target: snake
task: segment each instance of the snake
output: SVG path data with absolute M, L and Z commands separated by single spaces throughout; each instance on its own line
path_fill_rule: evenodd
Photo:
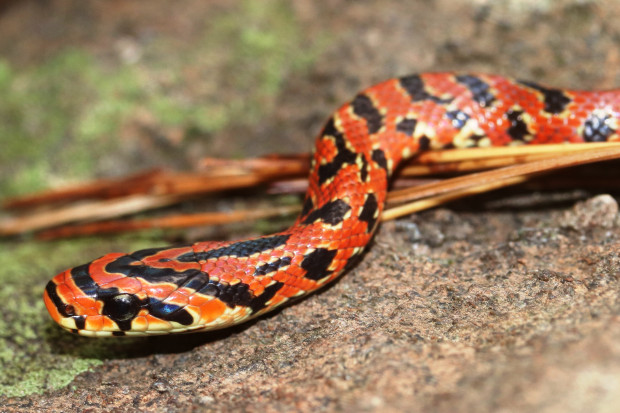
M 45 305 L 53 320 L 68 331 L 89 337 L 151 335 L 206 331 L 230 327 L 262 315 L 327 285 L 354 266 L 376 231 L 385 203 L 390 178 L 404 160 L 428 150 L 560 143 L 620 141 L 620 90 L 588 91 L 561 89 L 490 74 L 431 73 L 393 78 L 365 89 L 331 115 L 316 138 L 302 212 L 291 227 L 275 234 L 234 241 L 208 241 L 178 246 L 144 249 L 131 253 L 110 253 L 90 262 L 59 273 L 47 285 L 44 292 Z

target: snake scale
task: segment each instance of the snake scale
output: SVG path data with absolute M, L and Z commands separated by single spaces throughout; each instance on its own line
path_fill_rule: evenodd
M 426 73 L 387 80 L 361 92 L 333 113 L 317 137 L 302 214 L 291 227 L 277 234 L 233 242 L 198 242 L 191 245 L 140 250 L 132 253 L 110 253 L 89 263 L 61 272 L 48 283 L 44 293 L 45 304 L 53 319 L 65 329 L 86 336 L 117 336 L 162 334 L 211 330 L 231 326 L 261 315 L 327 284 L 352 267 L 372 237 L 384 207 L 389 177 L 402 160 L 424 151 L 438 149 L 574 142 L 620 141 L 620 90 L 592 92 L 556 89 L 493 75 L 442 73 Z

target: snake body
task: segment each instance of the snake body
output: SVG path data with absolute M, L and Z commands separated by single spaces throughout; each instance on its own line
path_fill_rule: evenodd
M 620 141 L 620 90 L 592 92 L 555 89 L 498 76 L 445 73 L 428 73 L 391 79 L 366 89 L 332 114 L 317 138 L 303 210 L 293 226 L 279 233 L 236 242 L 200 242 L 185 246 L 145 249 L 128 254 L 112 253 L 59 274 L 48 283 L 44 293 L 46 306 L 53 319 L 67 330 L 87 336 L 113 336 L 163 334 L 217 329 L 237 324 L 268 312 L 295 298 L 303 296 L 332 281 L 354 264 L 372 237 L 384 206 L 389 178 L 400 162 L 422 151 L 437 149 L 573 142 Z

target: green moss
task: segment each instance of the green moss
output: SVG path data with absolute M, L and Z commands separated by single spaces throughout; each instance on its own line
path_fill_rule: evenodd
M 220 84 L 229 85 L 240 92 L 238 96 L 223 97 L 229 102 L 224 102 L 231 109 L 228 113 L 227 121 L 255 122 L 274 103 L 272 99 L 279 91 L 288 74 L 305 68 L 315 59 L 321 47 L 319 42 L 303 45 L 303 40 L 288 4 L 284 2 L 243 1 L 238 13 L 231 13 L 216 20 L 205 33 L 204 46 L 214 56 L 218 58 L 219 74 L 218 79 Z
M 69 360 L 55 359 L 54 362 L 64 363 L 65 370 L 55 369 L 41 369 L 26 371 L 23 375 L 19 377 L 19 386 L 13 386 L 0 384 L 0 394 L 10 397 L 15 397 L 24 396 L 35 393 L 40 393 L 47 389 L 54 389 L 66 386 L 74 379 L 76 374 L 87 370 L 102 362 L 95 360 L 83 360 L 79 359 Z M 41 386 L 45 383 L 45 387 Z
M 305 45 L 288 3 L 284 1 L 264 2 L 254 0 L 244 2 L 206 22 L 202 39 L 180 46 L 178 39 L 168 38 L 141 45 L 142 59 L 136 62 L 105 61 L 85 51 L 65 50 L 40 63 L 37 67 L 14 69 L 9 62 L 0 59 L 0 123 L 0 171 L 13 178 L 0 181 L 0 198 L 42 189 L 54 182 L 93 177 L 102 158 L 115 159 L 120 151 L 132 149 L 123 140 L 121 127 L 139 116 L 146 116 L 156 129 L 179 127 L 205 136 L 233 124 L 250 124 L 257 121 L 274 107 L 276 97 L 289 73 L 304 69 L 314 60 L 320 48 L 318 42 Z
M 3 287 L 0 291 L 0 300 L 3 310 L 3 316 L 0 320 L 0 395 L 19 396 L 65 386 L 78 374 L 101 363 L 106 358 L 124 356 L 135 344 L 136 340 L 125 340 L 113 342 L 109 340 L 95 340 L 71 335 L 62 330 L 53 323 L 48 315 L 41 297 L 46 283 L 53 275 L 69 266 L 89 260 L 105 251 L 118 250 L 111 241 L 99 241 L 92 244 L 76 241 L 64 241 L 45 243 L 30 242 L 18 244 L 6 242 L 0 243 L 0 282 Z M 141 239 L 131 242 L 125 239 L 128 249 L 137 249 L 153 245 L 154 240 Z
M 58 182 L 90 178 L 95 174 L 102 158 L 118 157 L 131 149 L 126 146 L 123 126 L 145 116 L 155 129 L 163 131 L 170 127 L 181 127 L 189 140 L 193 136 L 206 136 L 232 124 L 252 124 L 271 110 L 285 79 L 294 71 L 303 70 L 318 54 L 318 44 L 305 46 L 287 1 L 267 2 L 248 0 L 209 19 L 198 39 L 180 39 L 168 38 L 140 44 L 141 57 L 138 61 L 126 62 L 96 55 L 84 50 L 66 49 L 42 61 L 35 67 L 14 67 L 10 61 L 0 60 L 0 174 L 12 179 L 0 179 L 0 198 L 40 190 Z M 138 249 L 155 245 L 148 237 L 129 242 L 126 238 L 123 249 L 114 247 L 119 241 L 103 240 L 83 240 L 42 243 L 34 242 L 0 242 L 0 302 L 4 311 L 0 323 L 0 395 L 22 395 L 63 387 L 79 373 L 99 364 L 106 358 L 122 356 L 133 347 L 134 340 L 93 340 L 71 335 L 57 328 L 48 317 L 41 296 L 47 281 L 59 271 L 110 251 Z
M 92 62 L 85 54 L 69 51 L 51 59 L 43 65 L 29 70 L 19 71 L 13 70 L 7 62 L 0 62 L 0 93 L 4 97 L 0 103 L 0 162 L 3 171 L 8 171 L 13 179 L 0 181 L 0 194 L 10 194 L 21 193 L 46 187 L 55 164 L 62 163 L 68 176 L 87 173 L 79 162 L 75 162 L 72 142 L 74 133 L 75 117 L 94 95 L 96 91 L 87 85 L 84 68 L 92 67 Z M 80 93 L 73 93 L 75 87 L 80 87 Z

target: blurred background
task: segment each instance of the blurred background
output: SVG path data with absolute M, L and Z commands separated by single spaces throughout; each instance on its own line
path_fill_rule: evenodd
M 522 0 L 345 1 L 277 0 L 209 1 L 187 0 L 180 4 L 163 0 L 148 1 L 4 0 L 0 13 L 0 198 L 63 185 L 94 177 L 114 176 L 154 166 L 191 168 L 201 156 L 244 157 L 266 153 L 308 151 L 316 134 L 329 113 L 362 88 L 388 78 L 417 72 L 451 70 L 497 73 L 569 88 L 608 88 L 619 85 L 620 76 L 618 1 Z

